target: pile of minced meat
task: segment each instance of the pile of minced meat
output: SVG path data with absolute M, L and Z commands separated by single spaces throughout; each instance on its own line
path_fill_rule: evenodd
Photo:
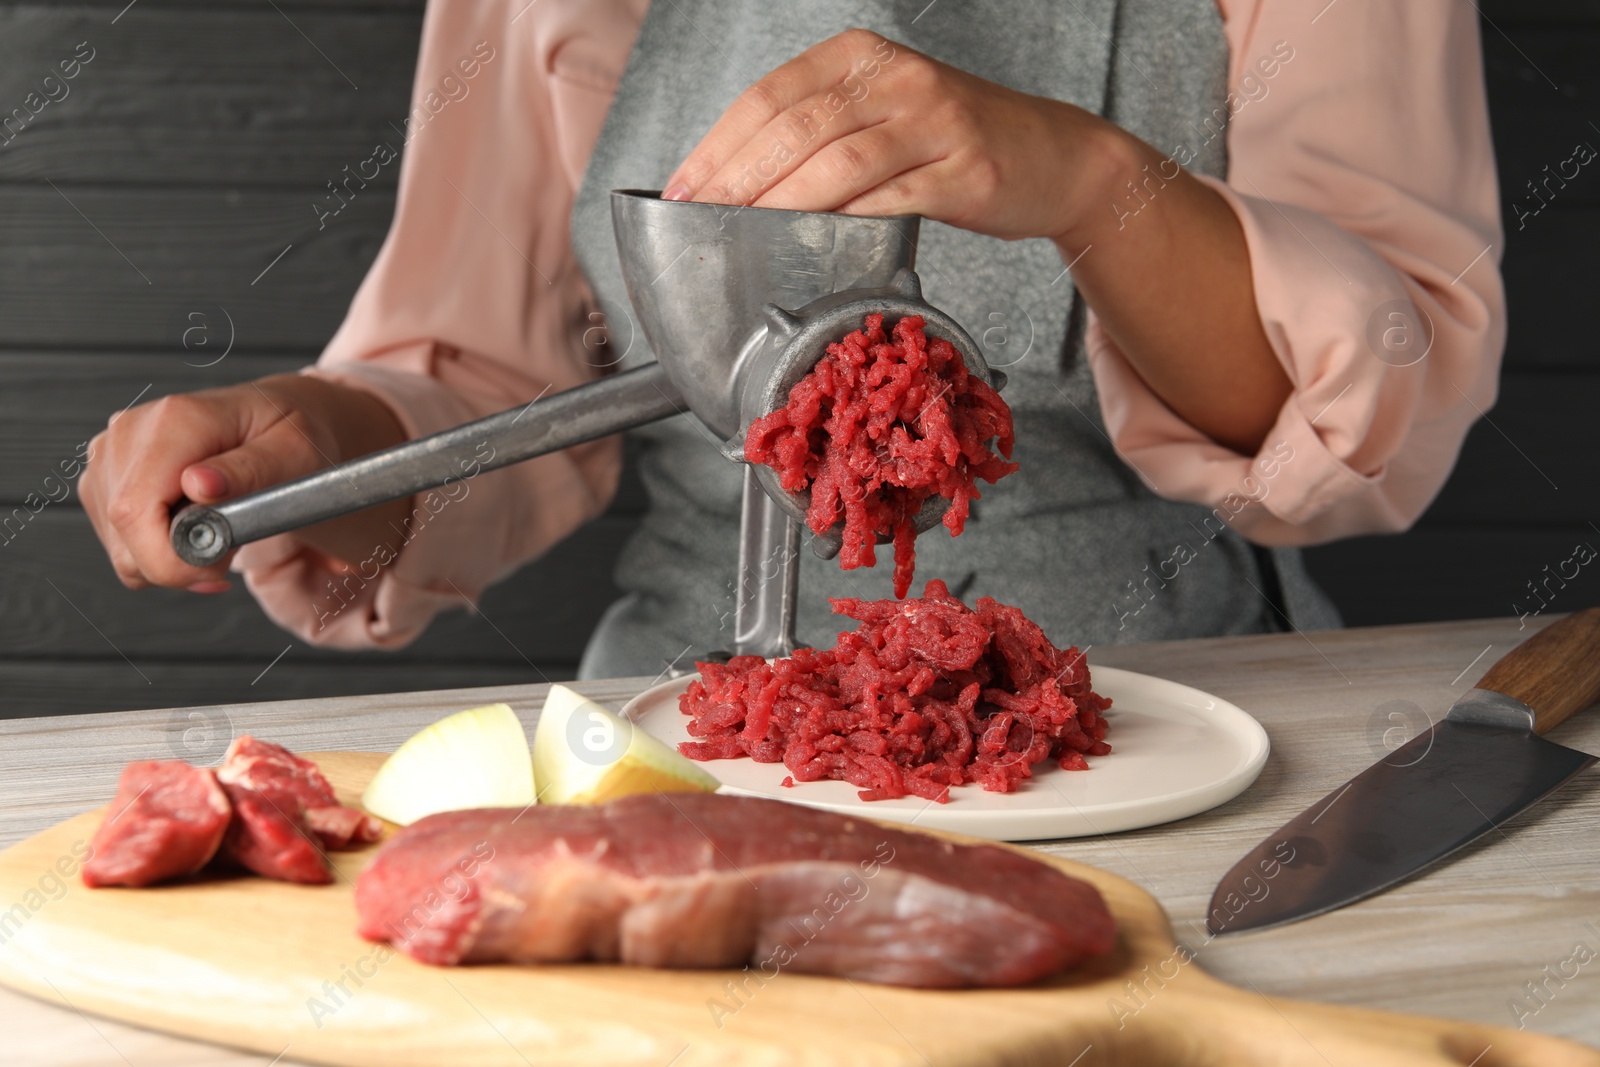
M 726 664 L 698 663 L 700 674 L 679 699 L 694 740 L 680 745 L 682 753 L 697 760 L 749 757 L 759 762 L 783 762 L 791 774 L 784 784 L 830 779 L 854 783 L 865 801 L 912 796 L 945 803 L 951 787 L 974 781 L 989 791 L 1010 792 L 1046 759 L 1066 769 L 1087 769 L 1086 756 L 1107 755 L 1105 711 L 1112 701 L 1092 692 L 1088 667 L 1077 648 L 1059 649 L 1020 610 L 983 597 L 970 609 L 935 579 L 927 583 L 923 598 L 874 601 L 831 599 L 835 612 L 860 620 L 855 632 L 841 633 L 832 650 L 803 649 L 770 663 L 758 656 L 735 657 Z

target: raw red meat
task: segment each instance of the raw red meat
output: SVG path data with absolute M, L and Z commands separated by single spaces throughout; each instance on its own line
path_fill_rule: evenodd
M 356 809 L 340 806 L 324 806 L 305 809 L 305 821 L 327 849 L 341 850 L 377 841 L 382 836 L 382 824 L 376 819 Z
M 906 596 L 914 571 L 914 517 L 930 496 L 945 496 L 951 503 L 942 520 L 953 536 L 961 534 L 979 478 L 991 483 L 1018 469 L 1011 461 L 1013 430 L 1010 409 L 994 389 L 969 373 L 958 350 L 943 338 L 927 338 L 921 316 L 904 316 L 886 337 L 881 313 L 865 318 L 865 328 L 828 347 L 825 356 L 791 391 L 786 405 L 751 424 L 743 450 L 747 460 L 766 464 L 778 472 L 785 490 L 812 492 L 806 523 L 818 535 L 834 526 L 843 511 L 844 527 L 840 564 L 845 569 L 875 565 L 875 545 L 880 537 L 893 539 L 895 597 Z M 997 437 L 1000 457 L 987 444 Z
M 230 820 L 230 806 L 212 771 L 180 761 L 143 761 L 129 764 L 124 770 L 106 820 L 97 830 L 81 876 L 86 886 L 143 886 L 197 872 L 216 854 Z
M 215 772 L 178 761 L 132 764 L 125 770 L 111 815 L 96 834 L 93 853 L 82 874 L 87 885 L 144 885 L 197 871 L 215 856 L 272 879 L 324 885 L 334 879 L 323 849 L 352 847 L 379 839 L 383 824 L 362 812 L 339 804 L 331 786 L 315 765 L 278 745 L 242 735 L 230 746 L 222 766 Z
M 697 663 L 700 674 L 679 699 L 691 735 L 704 740 L 680 744 L 680 751 L 696 760 L 749 757 L 759 762 L 783 762 L 798 783 L 834 778 L 856 784 L 864 801 L 913 795 L 945 803 L 950 786 L 976 781 L 989 791 L 1010 792 L 1042 761 L 1055 758 L 1063 769 L 1089 769 L 1085 756 L 1109 754 L 1104 713 L 1112 701 L 1092 692 L 1088 667 L 1077 648 L 1059 649 L 1020 610 L 984 597 L 971 610 L 934 579 L 919 600 L 831 599 L 834 611 L 861 620 L 854 633 L 841 633 L 833 650 L 800 649 L 770 664 L 756 656 L 735 657 L 725 664 Z
M 429 963 L 614 961 L 654 967 L 750 967 L 768 980 L 784 969 L 917 987 L 1011 986 L 1035 981 L 1113 949 L 1115 924 L 1096 888 L 1007 848 L 964 845 L 771 800 L 700 794 L 646 794 L 594 806 L 538 806 L 528 809 L 486 809 L 430 815 L 387 842 L 356 882 L 359 933 Z
M 297 756 L 282 746 L 243 735 L 231 744 L 216 775 L 222 783 L 257 789 L 269 787 L 295 795 L 304 811 L 304 822 L 316 832 L 325 848 L 339 849 L 378 840 L 382 834 L 382 824 L 375 818 L 340 804 L 331 785 L 313 762 Z
M 222 785 L 233 808 L 233 817 L 223 841 L 220 856 L 264 877 L 303 884 L 327 884 L 333 881 L 332 870 L 305 818 L 305 810 L 299 797 L 292 791 L 269 782 L 256 789 L 225 781 Z

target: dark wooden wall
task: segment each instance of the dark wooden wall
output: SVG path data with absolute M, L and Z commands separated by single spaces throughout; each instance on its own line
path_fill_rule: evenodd
M 417 0 L 222 2 L 120 0 L 110 3 L 0 3 L 0 109 L 15 106 L 86 39 L 95 56 L 27 128 L 0 149 L 0 518 L 33 492 L 52 493 L 45 479 L 116 411 L 133 401 L 249 379 L 311 363 L 339 323 L 393 216 L 396 166 L 389 166 L 320 232 L 312 205 L 345 167 L 367 159 L 406 115 L 423 9 Z M 212 599 L 168 591 L 127 592 L 116 581 L 74 496 L 0 534 L 0 716 L 158 706 L 571 678 L 587 634 L 613 595 L 608 570 L 640 501 L 630 490 L 614 510 L 485 598 L 482 616 L 452 612 L 403 655 L 347 655 L 311 649 L 273 627 L 242 588 Z
M 316 358 L 377 250 L 394 206 L 392 165 L 319 233 L 311 204 L 343 167 L 365 160 L 405 114 L 422 10 L 416 0 L 216 0 L 115 0 L 105 3 L 0 3 L 0 115 L 16 107 L 87 40 L 94 56 L 22 132 L 0 147 L 0 515 L 60 492 L 52 476 L 115 411 L 130 403 L 296 368 Z M 127 592 L 117 583 L 73 495 L 0 530 L 0 717 L 570 678 L 588 631 L 614 595 L 609 568 L 642 503 L 631 480 L 610 512 L 485 597 L 482 615 L 450 614 L 401 655 L 348 655 L 309 649 L 266 622 L 242 588 L 214 599 L 167 591 Z M 1590 364 L 1592 260 L 1600 230 L 1600 182 L 1588 170 L 1508 244 L 1513 326 L 1502 403 L 1472 436 L 1455 479 L 1415 532 L 1317 549 L 1312 562 L 1354 623 L 1509 613 L 1524 584 L 1568 558 L 1578 539 L 1600 540 L 1591 436 L 1600 383 Z M 1582 139 L 1600 146 L 1599 20 L 1586 4 L 1489 4 L 1485 42 L 1506 198 Z M 1593 601 L 1600 583 L 1584 571 L 1550 610 Z

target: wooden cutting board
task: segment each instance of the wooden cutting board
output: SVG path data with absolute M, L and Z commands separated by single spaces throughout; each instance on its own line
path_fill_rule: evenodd
M 0 983 L 41 999 L 139 1025 L 293 1060 L 356 1067 L 522 1067 L 569 1064 L 662 1067 L 713 1065 L 1077 1065 L 1357 1065 L 1450 1064 L 1600 1067 L 1600 1053 L 1551 1038 L 1482 1026 L 1277 1000 L 1215 981 L 1176 948 L 1166 916 L 1154 899 L 1132 884 L 1100 870 L 1033 853 L 1101 890 L 1117 919 L 1122 937 L 1113 956 L 1044 985 L 1014 990 L 920 991 L 788 973 L 762 983 L 733 971 L 661 971 L 604 965 L 429 967 L 356 937 L 352 883 L 372 852 L 335 853 L 340 878 L 332 887 L 305 887 L 246 877 L 140 890 L 88 890 L 76 877 L 85 848 L 104 815 L 97 811 L 69 820 L 0 854 Z M 346 801 L 354 801 L 384 756 L 362 753 L 312 754 Z

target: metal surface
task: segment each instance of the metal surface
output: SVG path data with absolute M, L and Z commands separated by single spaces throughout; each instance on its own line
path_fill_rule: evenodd
M 1474 688 L 1455 703 L 1446 714 L 1446 721 L 1499 727 L 1515 730 L 1535 731 L 1536 717 L 1534 709 L 1522 701 L 1492 690 Z
M 914 267 L 920 216 L 866 217 L 660 200 L 655 191 L 619 190 L 612 192 L 612 216 L 624 281 L 639 324 L 652 350 L 700 420 L 725 440 L 742 431 L 740 366 L 765 342 L 765 306 L 796 308 L 839 291 L 888 286 L 899 269 Z
M 221 561 L 234 547 L 455 482 L 464 482 L 482 473 L 599 438 L 680 412 L 684 400 L 659 365 L 651 364 L 337 466 L 212 508 L 189 505 L 176 514 L 170 527 L 174 550 L 187 562 L 200 567 Z
M 1206 925 L 1213 935 L 1268 928 L 1319 915 L 1383 891 L 1453 853 L 1522 812 L 1596 762 L 1596 757 L 1538 737 L 1505 698 L 1475 690 L 1428 732 L 1413 739 L 1271 834 L 1223 877 L 1210 902 Z
M 746 467 L 744 478 L 739 559 L 740 582 L 736 603 L 733 655 L 787 656 L 797 645 L 794 629 L 798 586 L 798 557 L 801 527 L 758 483 L 754 467 Z

